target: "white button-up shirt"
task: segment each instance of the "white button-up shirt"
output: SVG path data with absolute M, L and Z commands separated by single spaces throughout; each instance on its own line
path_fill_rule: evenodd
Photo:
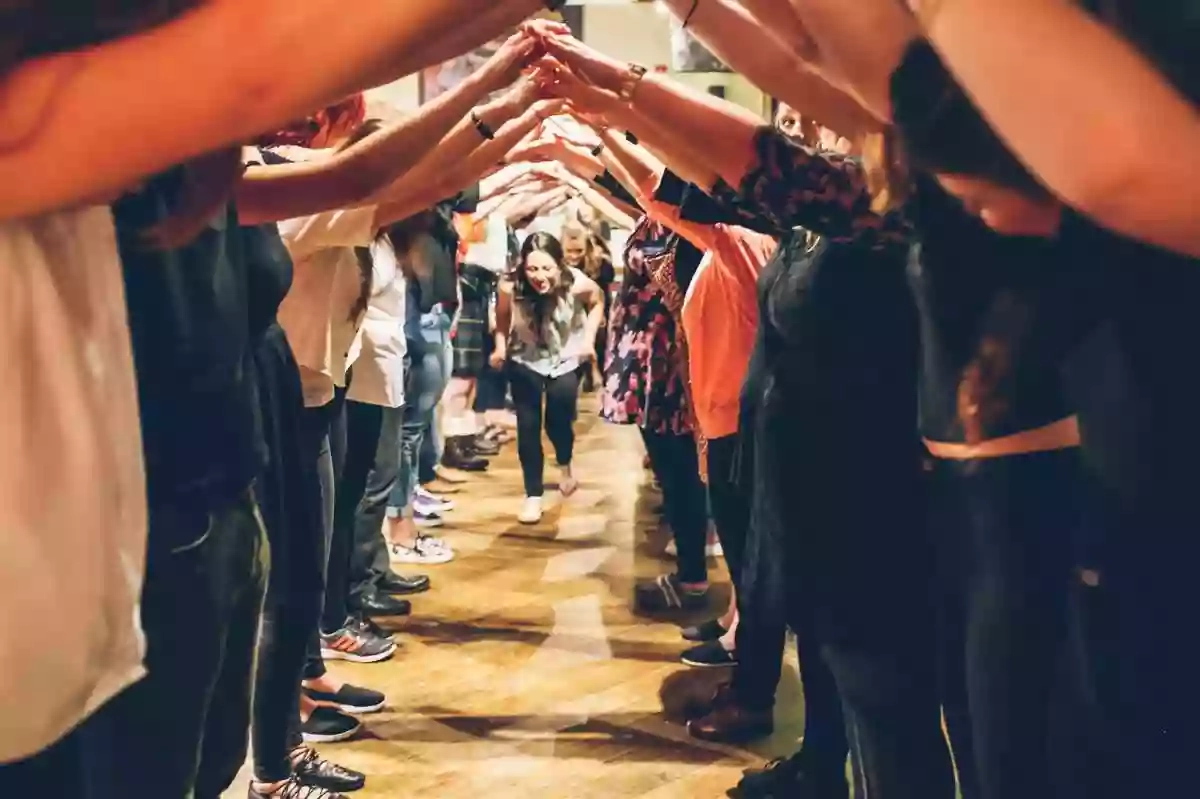
M 339 210 L 284 221 L 279 224 L 280 234 L 294 261 L 293 285 L 279 307 L 277 317 L 286 334 L 300 369 L 305 405 L 318 408 L 333 400 L 335 386 L 345 386 L 346 371 L 352 365 L 361 319 L 352 318 L 352 311 L 361 293 L 360 271 L 354 247 L 370 247 L 375 237 L 376 206 Z

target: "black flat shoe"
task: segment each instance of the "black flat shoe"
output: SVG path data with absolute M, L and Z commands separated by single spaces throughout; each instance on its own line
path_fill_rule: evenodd
M 684 640 L 700 643 L 714 641 L 722 637 L 728 631 L 720 623 L 719 619 L 713 619 L 694 626 L 683 628 L 681 633 Z
M 386 594 L 396 594 L 401 595 L 421 593 L 429 590 L 431 584 L 428 575 L 402 575 L 395 572 L 389 572 L 376 583 L 377 590 Z
M 362 599 L 362 613 L 369 617 L 392 616 L 402 616 L 411 614 L 411 602 L 397 598 L 385 593 L 366 596 Z

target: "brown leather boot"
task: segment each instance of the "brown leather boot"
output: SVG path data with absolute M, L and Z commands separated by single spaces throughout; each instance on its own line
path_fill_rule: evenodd
M 687 727 L 691 736 L 702 740 L 723 743 L 744 743 L 769 736 L 773 731 L 773 711 L 769 709 L 762 711 L 753 710 L 743 707 L 732 694 L 731 686 L 723 685 L 718 690 L 711 709 L 707 715 L 689 721 Z

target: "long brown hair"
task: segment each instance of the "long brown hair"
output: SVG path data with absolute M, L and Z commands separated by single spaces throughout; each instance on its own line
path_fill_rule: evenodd
M 366 311 L 370 300 L 373 278 L 373 262 L 368 253 L 356 252 L 360 273 L 360 293 L 350 311 L 350 320 L 358 319 Z M 339 145 L 338 152 L 344 151 L 367 138 L 382 129 L 383 125 L 381 120 L 372 118 L 363 120 L 345 142 Z M 384 231 L 379 231 L 377 237 L 382 238 L 386 235 Z

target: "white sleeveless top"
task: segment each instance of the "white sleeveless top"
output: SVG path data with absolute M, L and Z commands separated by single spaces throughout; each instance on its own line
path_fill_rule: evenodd
M 0 714 L 21 722 L 0 725 L 0 762 L 29 756 L 57 740 L 115 694 L 143 675 L 144 644 L 139 621 L 147 530 L 147 513 L 135 376 L 127 322 L 122 273 L 109 208 L 93 207 L 23 220 L 0 220 L 0 360 L 6 368 L 6 382 L 0 389 L 0 499 L 0 641 Z M 20 646 L 32 620 L 48 615 L 55 619 L 54 646 Z

